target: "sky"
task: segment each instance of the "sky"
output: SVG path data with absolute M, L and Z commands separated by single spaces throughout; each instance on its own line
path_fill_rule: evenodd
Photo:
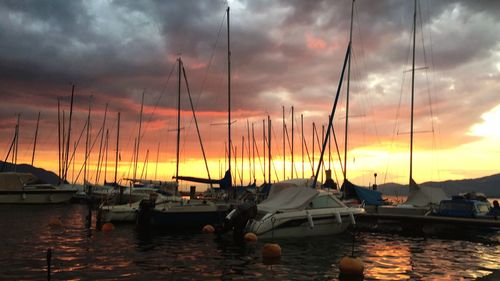
M 231 99 L 233 158 L 233 177 L 246 184 L 256 179 L 259 184 L 264 178 L 263 120 L 271 119 L 272 182 L 292 177 L 310 177 L 319 157 L 318 140 L 322 139 L 322 127 L 327 126 L 337 89 L 348 42 L 351 18 L 351 1 L 110 1 L 0 1 L 0 156 L 5 160 L 13 138 L 18 114 L 20 118 L 17 163 L 31 163 L 37 116 L 41 112 L 34 165 L 58 172 L 58 99 L 67 132 L 72 84 L 75 88 L 70 154 L 77 149 L 68 171 L 70 181 L 83 182 L 82 168 L 85 157 L 85 128 L 90 104 L 91 112 L 90 143 L 94 143 L 88 161 L 92 181 L 103 181 L 104 177 L 94 175 L 98 165 L 99 150 L 104 151 L 108 131 L 108 162 L 103 151 L 102 162 L 108 164 L 102 172 L 108 181 L 112 180 L 116 147 L 117 113 L 121 113 L 118 178 L 134 176 L 132 161 L 135 140 L 138 136 L 142 94 L 144 102 L 136 177 L 170 180 L 175 173 L 178 77 L 177 59 L 182 59 L 211 176 L 218 179 L 226 168 L 228 85 L 226 7 L 230 5 Z M 417 8 L 415 74 L 413 178 L 418 182 L 479 177 L 499 173 L 500 145 L 500 4 L 495 1 L 420 1 Z M 373 184 L 377 173 L 377 183 L 392 182 L 407 183 L 409 175 L 411 77 L 413 1 L 379 1 L 357 0 L 354 6 L 347 143 L 347 178 L 356 183 L 366 185 Z M 207 177 L 185 82 L 181 82 L 180 175 Z M 347 82 L 344 77 L 334 117 L 334 128 L 339 154 L 333 141 L 325 154 L 325 166 L 333 168 L 334 181 L 343 182 L 340 160 L 344 161 Z M 306 150 L 302 165 L 302 115 Z M 285 155 L 283 160 L 283 119 L 286 124 Z M 313 152 L 313 121 L 318 133 Z M 255 155 L 255 168 L 249 159 L 249 155 Z M 292 176 L 292 135 L 294 144 Z M 244 144 L 242 177 L 242 141 Z

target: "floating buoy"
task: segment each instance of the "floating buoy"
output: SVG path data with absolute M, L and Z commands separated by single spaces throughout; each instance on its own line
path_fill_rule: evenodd
M 57 218 L 54 218 L 50 219 L 49 223 L 48 223 L 50 227 L 60 227 L 62 226 L 62 222 L 61 219 L 56 217 Z
M 109 223 L 104 223 L 102 226 L 101 230 L 104 232 L 108 232 L 114 230 L 115 228 L 115 226 L 113 224 L 108 222 Z
M 256 235 L 257 234 L 255 234 L 251 232 L 247 233 L 244 236 L 245 241 L 250 242 L 256 242 L 258 239 Z
M 202 230 L 202 233 L 209 234 L 211 234 L 215 232 L 215 228 L 211 225 L 205 225 Z
M 262 250 L 262 254 L 263 258 L 277 258 L 281 257 L 281 248 L 278 244 L 272 243 L 266 243 L 263 248 Z
M 348 276 L 362 276 L 364 271 L 364 265 L 360 258 L 344 257 L 340 260 L 339 265 L 339 269 L 340 273 L 345 275 Z

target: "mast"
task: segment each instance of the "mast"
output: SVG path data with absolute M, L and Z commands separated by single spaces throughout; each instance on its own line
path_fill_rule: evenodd
M 227 64 L 228 72 L 227 70 L 228 78 L 227 90 L 228 92 L 228 170 L 231 174 L 231 145 L 232 147 L 231 140 L 231 62 L 230 57 L 231 59 L 230 38 L 230 7 L 227 7 L 226 13 L 227 15 Z M 235 195 L 234 193 L 233 196 Z
M 272 181 L 271 170 L 271 132 L 272 134 L 271 127 L 271 120 L 269 114 L 268 117 L 268 171 L 269 183 L 270 185 Z
M 140 141 L 141 137 L 142 119 L 143 110 L 144 100 L 144 92 L 143 90 L 141 101 L 141 105 L 139 123 L 138 136 L 137 138 L 136 145 L 134 169 L 133 177 L 134 181 L 136 179 L 138 162 L 139 153 Z
M 286 160 L 285 156 L 286 152 L 285 139 L 285 129 L 286 131 L 285 124 L 285 108 L 286 107 L 282 106 L 282 130 L 283 148 L 283 180 L 287 179 L 286 178 Z
M 413 168 L 413 153 L 414 121 L 414 88 L 415 66 L 415 60 L 416 26 L 417 1 L 415 0 L 414 2 L 414 6 L 413 29 L 413 39 L 412 62 L 412 69 L 411 92 L 411 113 L 410 136 L 410 158 L 409 181 L 409 185 L 411 189 L 413 178 L 412 180 Z
M 178 178 L 179 172 L 179 167 L 180 147 L 180 115 L 181 107 L 180 109 L 181 89 L 181 75 L 182 61 L 180 57 L 178 59 L 178 93 L 177 114 L 177 132 L 176 153 L 176 179 L 175 179 L 177 184 L 179 182 Z
M 13 156 L 14 160 L 14 170 L 16 173 L 17 169 L 17 162 L 18 154 L 19 136 L 20 118 L 20 112 L 17 116 L 17 120 L 15 136 L 15 144 L 14 148 L 15 148 Z
M 39 111 L 37 119 L 36 129 L 35 132 L 34 143 L 32 157 L 31 165 L 33 166 L 34 162 L 36 148 L 37 140 L 38 131 L 39 127 L 40 115 L 40 111 Z
M 115 162 L 114 181 L 115 185 L 117 182 L 117 172 L 118 168 L 119 152 L 119 145 L 120 127 L 120 112 L 118 112 L 117 115 L 117 132 L 116 147 Z M 122 189 L 121 192 L 123 191 Z
M 345 120 L 346 118 L 345 126 L 345 130 L 344 153 L 344 168 L 343 170 L 344 182 L 347 178 L 347 168 L 348 134 L 348 128 L 349 106 L 349 96 L 350 84 L 351 62 L 351 55 L 348 56 L 347 69 L 347 74 L 346 97 L 346 111 Z M 353 22 L 354 2 L 355 0 L 352 1 L 350 27 L 349 40 L 350 52 L 352 52 L 352 36 Z
M 63 176 L 63 181 L 66 181 L 67 177 L 67 171 L 69 167 L 68 157 L 69 155 L 69 148 L 71 132 L 72 122 L 73 106 L 75 85 L 73 83 L 72 88 L 72 90 L 70 103 L 69 122 L 68 129 L 68 133 L 66 142 L 66 146 L 65 159 L 64 164 L 65 162 Z
M 109 129 L 106 129 L 105 149 L 105 157 L 104 174 L 104 183 L 106 183 L 107 176 L 108 158 L 109 139 Z
M 157 154 L 156 158 L 155 173 L 155 182 L 157 179 L 157 171 L 159 158 L 160 142 L 158 143 Z
M 255 161 L 255 147 L 256 143 L 255 140 L 254 127 L 254 123 L 252 123 L 252 160 L 253 172 L 252 177 L 253 175 L 253 180 L 255 183 L 256 179 L 256 175 L 255 177 L 256 172 Z
M 250 138 L 250 128 L 248 118 L 247 120 L 247 136 L 248 148 L 247 152 L 248 152 L 249 173 L 250 185 L 252 181 L 252 171 L 251 152 L 250 147 L 251 143 Z
M 90 120 L 91 108 L 92 96 L 90 96 L 89 99 L 88 115 L 87 120 L 86 136 L 85 151 L 84 171 L 84 185 L 86 184 L 87 174 L 87 164 L 89 156 L 89 149 L 90 129 Z
M 312 161 L 313 170 L 314 170 L 315 164 L 315 158 L 314 160 L 315 154 L 315 142 L 316 126 L 314 121 L 312 124 L 313 129 L 312 130 Z M 315 176 L 314 174 L 313 176 Z
M 265 158 L 266 152 L 266 130 L 265 119 L 262 120 L 263 128 L 263 158 L 264 176 L 264 182 L 265 184 L 267 179 L 266 176 L 266 168 L 265 170 L 266 164 L 266 156 Z
M 242 140 L 241 153 L 241 172 L 240 185 L 243 186 L 244 170 L 244 155 L 245 145 L 244 136 L 242 136 Z
M 302 171 L 302 178 L 306 177 L 305 176 L 304 171 L 304 129 L 303 118 L 303 114 L 301 114 L 301 148 L 301 153 Z
M 97 185 L 101 174 L 101 168 L 103 155 L 102 150 L 103 147 L 104 133 L 106 123 L 107 111 L 108 107 L 108 103 L 105 104 L 105 109 L 102 126 L 101 129 L 101 135 L 99 148 L 98 161 L 97 168 L 96 179 L 95 181 Z
M 57 100 L 58 116 L 58 174 L 60 182 L 62 178 L 61 167 L 62 162 L 61 159 L 61 124 L 60 103 L 60 99 L 59 96 Z M 85 173 L 84 174 L 85 176 Z
M 294 174 L 294 170 L 295 166 L 294 165 L 294 108 L 292 105 L 291 109 L 292 121 L 291 125 L 292 129 L 292 134 L 291 132 L 292 137 L 291 154 L 291 177 L 293 180 Z

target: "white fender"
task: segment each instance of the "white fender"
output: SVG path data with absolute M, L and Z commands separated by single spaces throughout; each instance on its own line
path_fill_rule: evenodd
M 25 193 L 22 194 L 22 199 L 25 200 L 27 199 L 27 197 Z
M 338 213 L 335 213 L 335 217 L 338 224 L 342 224 L 342 219 L 340 213 L 336 212 Z
M 357 224 L 356 223 L 353 213 L 349 213 L 350 220 L 353 225 Z
M 308 211 L 306 211 L 307 217 L 309 224 L 310 229 L 313 229 L 314 228 L 314 224 L 312 216 Z

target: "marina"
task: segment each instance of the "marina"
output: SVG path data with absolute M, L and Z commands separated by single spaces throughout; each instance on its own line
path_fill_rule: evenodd
M 137 1 L 33 1 L 0 2 L 2 29 L 0 33 L 0 155 L 0 280 L 500 280 L 500 149 L 500 106 L 497 91 L 500 86 L 500 35 L 500 10 L 490 2 L 381 1 L 376 3 L 363 0 L 270 2 L 252 1 Z

